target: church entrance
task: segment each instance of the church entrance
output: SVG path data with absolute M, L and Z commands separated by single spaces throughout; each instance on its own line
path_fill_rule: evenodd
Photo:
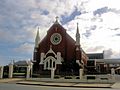
M 55 70 L 56 68 L 56 62 L 55 64 L 56 59 L 52 56 L 49 56 L 45 59 L 44 64 L 44 69 L 46 69 L 50 70 L 54 68 Z

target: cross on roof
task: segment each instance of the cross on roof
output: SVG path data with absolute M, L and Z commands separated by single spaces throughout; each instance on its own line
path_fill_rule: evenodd
M 56 16 L 56 20 L 57 22 L 59 17 L 57 16 Z
M 58 23 L 58 18 L 60 17 L 56 16 L 56 23 Z

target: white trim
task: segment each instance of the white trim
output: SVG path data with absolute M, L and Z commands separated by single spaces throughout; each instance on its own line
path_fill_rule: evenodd
M 56 69 L 56 61 L 57 61 L 54 57 L 51 56 L 47 57 L 44 61 L 44 69 L 49 69 L 47 70 L 54 68 Z M 52 64 L 50 68 L 50 65 L 50 60 L 52 60 Z M 53 67 L 53 62 L 55 62 L 55 67 Z M 48 68 L 46 65 L 47 61 L 48 63 Z
M 39 59 L 41 59 L 39 64 L 43 64 L 44 66 L 44 70 L 48 69 L 49 70 L 54 69 L 52 68 L 56 69 L 56 65 L 59 64 L 63 64 L 61 63 L 62 59 L 60 51 L 59 53 L 58 51 L 56 55 L 55 53 L 50 46 L 50 50 L 46 53 L 47 54 L 41 53 L 41 58 Z M 53 56 L 46 56 L 50 53 L 51 53 L 55 55 L 55 57 Z M 50 64 L 50 60 L 52 60 L 52 63 L 50 67 Z M 53 64 L 55 61 L 55 66 L 53 68 Z M 48 66 L 47 64 L 48 62 Z

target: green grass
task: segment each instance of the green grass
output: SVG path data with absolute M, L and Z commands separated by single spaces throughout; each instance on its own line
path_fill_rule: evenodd
M 13 75 L 25 75 L 27 73 L 13 73 Z

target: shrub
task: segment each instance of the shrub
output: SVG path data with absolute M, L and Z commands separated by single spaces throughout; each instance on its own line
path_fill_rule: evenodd
M 63 78 L 68 79 L 72 79 L 72 76 L 66 76 Z
M 55 79 L 59 79 L 61 77 L 59 75 L 55 75 L 54 77 Z
M 96 77 L 94 76 L 87 76 L 87 79 L 96 79 Z
M 102 80 L 108 80 L 108 78 L 99 78 Z
M 80 79 L 79 75 L 78 77 L 77 75 L 76 79 Z

